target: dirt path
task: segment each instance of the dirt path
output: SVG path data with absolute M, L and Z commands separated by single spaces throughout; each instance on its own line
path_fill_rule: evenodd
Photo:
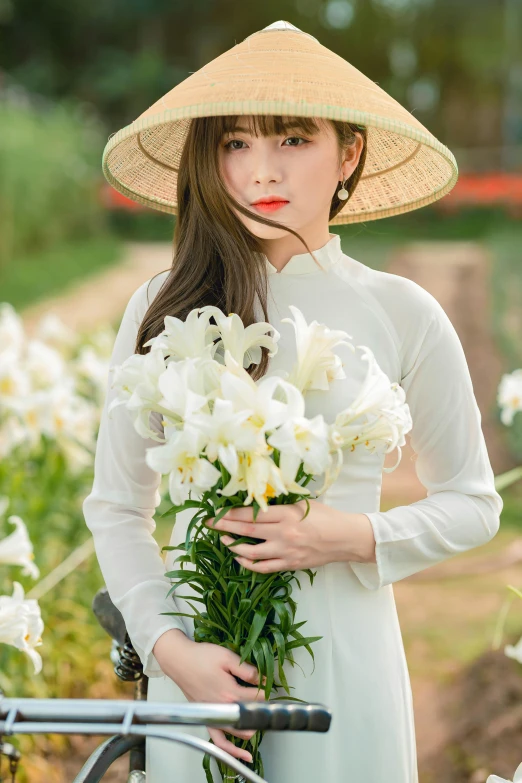
M 64 291 L 58 296 L 44 301 L 23 311 L 22 315 L 28 335 L 32 335 L 39 318 L 48 311 L 58 315 L 66 325 L 79 330 L 88 329 L 112 322 L 122 314 L 131 295 L 141 284 L 157 273 L 171 267 L 172 243 L 144 242 L 134 243 L 129 241 L 126 245 L 123 263 L 89 278 L 77 285 Z

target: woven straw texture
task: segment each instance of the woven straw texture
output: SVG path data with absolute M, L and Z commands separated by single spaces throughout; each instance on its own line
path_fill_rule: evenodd
M 368 128 L 366 163 L 357 187 L 340 212 L 330 221 L 330 225 L 368 221 L 407 212 L 434 202 L 449 192 L 457 181 L 458 170 L 454 155 L 430 133 L 411 113 L 350 63 L 319 43 L 316 39 L 285 22 L 278 22 L 251 35 L 185 79 L 148 108 L 133 122 L 110 137 L 103 152 L 102 166 L 105 177 L 113 187 L 132 200 L 156 210 L 177 214 L 176 183 L 180 158 L 189 125 L 193 117 L 235 114 L 244 115 L 260 114 L 321 117 L 363 124 Z

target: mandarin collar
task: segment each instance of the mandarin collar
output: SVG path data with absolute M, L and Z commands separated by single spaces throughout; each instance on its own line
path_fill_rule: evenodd
M 293 255 L 280 272 L 269 261 L 265 253 L 263 255 L 267 272 L 270 275 L 282 274 L 287 275 L 298 275 L 314 273 L 322 273 L 322 271 L 308 252 Z M 327 243 L 318 249 L 312 249 L 319 263 L 325 271 L 342 255 L 341 243 L 339 234 L 333 234 Z

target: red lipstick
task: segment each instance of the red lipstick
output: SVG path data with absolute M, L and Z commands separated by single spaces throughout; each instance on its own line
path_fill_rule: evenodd
M 254 206 L 261 211 L 266 212 L 272 212 L 277 210 L 289 203 L 284 201 L 276 201 L 272 202 L 268 202 L 256 204 Z
M 252 203 L 252 205 L 261 211 L 268 212 L 276 211 L 290 202 L 287 201 L 276 195 L 263 197 Z

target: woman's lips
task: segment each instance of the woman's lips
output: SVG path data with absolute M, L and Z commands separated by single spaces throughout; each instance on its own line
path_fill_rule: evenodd
M 283 207 L 289 203 L 288 201 L 272 201 L 274 202 L 269 202 L 254 204 L 253 206 L 261 211 L 266 212 L 270 212 L 275 211 Z

